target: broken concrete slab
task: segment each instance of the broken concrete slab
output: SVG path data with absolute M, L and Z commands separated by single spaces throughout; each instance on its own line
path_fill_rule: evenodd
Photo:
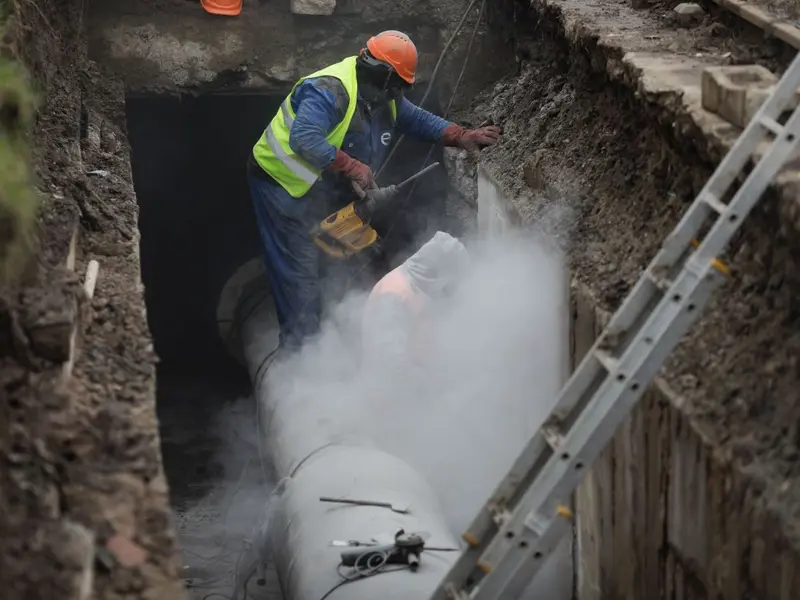
M 706 13 L 702 7 L 695 3 L 681 3 L 674 8 L 673 13 L 677 23 L 685 27 L 687 27 L 699 23 L 704 17 Z
M 759 65 L 730 65 L 708 67 L 703 71 L 701 83 L 703 108 L 716 114 L 743 129 L 755 113 L 772 92 L 778 80 L 776 76 L 767 69 Z
M 335 0 L 291 0 L 291 11 L 293 14 L 304 15 L 320 15 L 324 16 L 331 15 L 334 11 L 336 4 Z

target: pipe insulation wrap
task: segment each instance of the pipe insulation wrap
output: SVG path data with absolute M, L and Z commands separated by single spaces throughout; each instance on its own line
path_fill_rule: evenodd
M 265 367 L 278 342 L 278 326 L 274 307 L 264 274 L 241 287 L 233 319 L 243 356 L 253 383 L 261 430 L 278 477 L 285 479 L 283 492 L 276 498 L 270 530 L 273 557 L 287 600 L 407 600 L 429 597 L 458 557 L 458 552 L 423 551 L 418 571 L 403 570 L 391 571 L 395 566 L 390 564 L 385 572 L 342 585 L 331 592 L 343 580 L 337 571 L 343 548 L 331 546 L 332 541 L 369 541 L 376 538 L 384 543 L 402 528 L 407 533 L 427 531 L 426 546 L 458 549 L 461 545 L 448 526 L 435 493 L 421 475 L 405 462 L 375 446 L 355 429 L 346 427 L 348 415 L 326 414 L 325 398 L 317 394 L 292 393 L 289 398 L 269 394 Z M 408 507 L 408 513 L 401 514 L 388 508 L 325 503 L 318 500 L 323 496 L 392 503 L 397 508 Z

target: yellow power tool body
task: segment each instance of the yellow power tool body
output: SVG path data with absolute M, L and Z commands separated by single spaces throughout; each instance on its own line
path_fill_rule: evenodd
M 435 162 L 399 184 L 376 189 L 365 192 L 354 186 L 359 199 L 330 215 L 311 230 L 310 234 L 316 245 L 329 256 L 339 259 L 350 257 L 374 245 L 379 239 L 378 233 L 369 223 L 378 210 L 383 210 L 397 195 L 399 190 L 439 165 Z

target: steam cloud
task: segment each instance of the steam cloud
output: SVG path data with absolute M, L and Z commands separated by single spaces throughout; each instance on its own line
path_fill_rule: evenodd
M 319 444 L 345 439 L 364 440 L 405 460 L 422 474 L 438 494 L 454 532 L 463 531 L 552 407 L 567 373 L 567 283 L 561 250 L 541 233 L 521 235 L 504 234 L 491 240 L 463 240 L 473 256 L 473 269 L 449 299 L 433 303 L 434 318 L 429 321 L 427 354 L 423 370 L 411 374 L 384 369 L 379 380 L 360 370 L 359 335 L 382 335 L 358 330 L 366 293 L 353 292 L 326 318 L 320 338 L 291 361 L 273 365 L 268 378 L 269 393 L 303 413 L 304 433 Z M 571 598 L 569 542 L 561 548 L 562 556 L 549 564 L 548 598 Z

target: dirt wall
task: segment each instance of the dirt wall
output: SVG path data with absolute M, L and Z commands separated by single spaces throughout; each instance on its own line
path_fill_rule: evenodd
M 331 16 L 310 16 L 291 14 L 289 0 L 272 0 L 266 3 L 246 3 L 240 16 L 232 19 L 214 17 L 205 13 L 199 4 L 182 0 L 105 0 L 92 2 L 88 20 L 90 57 L 114 71 L 131 89 L 161 91 L 194 89 L 199 91 L 251 88 L 282 93 L 300 77 L 358 52 L 370 36 L 384 29 L 401 29 L 412 37 L 419 50 L 419 78 L 423 85 L 430 79 L 440 53 L 466 12 L 463 26 L 453 41 L 437 75 L 437 81 L 445 104 L 462 68 L 474 26 L 480 12 L 480 2 L 467 3 L 451 0 L 443 2 L 365 2 L 358 0 L 340 1 Z M 485 25 L 492 8 L 486 7 L 472 45 L 472 55 L 459 88 L 461 97 L 468 98 L 514 66 L 510 46 L 502 36 L 491 35 Z
M 13 4 L 16 20 L 8 37 L 37 82 L 42 103 L 33 132 L 37 186 L 42 204 L 39 220 L 38 251 L 27 265 L 22 279 L 0 290 L 0 495 L 0 587 L 8 600 L 50 598 L 183 598 L 171 526 L 166 482 L 162 473 L 153 398 L 155 361 L 146 324 L 138 261 L 137 210 L 131 182 L 120 86 L 102 78 L 86 57 L 81 1 L 38 0 Z M 80 283 L 89 259 L 100 262 L 99 280 L 91 300 Z
M 797 316 L 791 300 L 800 290 L 797 235 L 790 209 L 799 198 L 782 179 L 747 221 L 724 258 L 733 270 L 731 280 L 717 293 L 703 317 L 673 355 L 659 379 L 598 462 L 578 494 L 579 598 L 789 598 L 795 594 L 800 550 L 798 534 L 798 423 Z M 708 19 L 692 30 L 679 30 L 668 17 L 671 2 L 638 12 L 625 5 L 538 0 L 528 8 L 520 3 L 510 6 L 520 67 L 519 74 L 498 84 L 472 107 L 473 120 L 490 120 L 503 126 L 504 142 L 483 154 L 482 165 L 510 198 L 506 214 L 521 226 L 561 212 L 554 229 L 569 248 L 577 326 L 576 359 L 593 339 L 610 311 L 615 309 L 705 181 L 739 130 L 700 108 L 699 77 L 705 65 L 756 62 L 780 69 L 781 53 L 748 32 Z

